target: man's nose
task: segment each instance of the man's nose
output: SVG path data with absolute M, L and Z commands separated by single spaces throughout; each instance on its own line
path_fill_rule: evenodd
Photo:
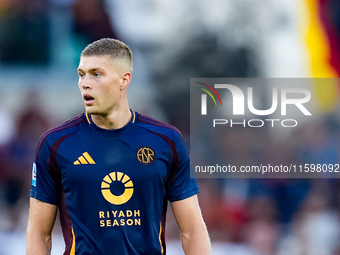
M 86 76 L 82 78 L 81 77 L 79 82 L 80 84 L 83 89 L 87 89 L 92 88 L 91 82 L 88 76 Z

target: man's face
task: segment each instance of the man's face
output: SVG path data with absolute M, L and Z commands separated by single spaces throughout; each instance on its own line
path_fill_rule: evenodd
M 122 85 L 122 80 L 121 73 L 119 73 L 114 61 L 107 55 L 103 56 L 85 56 L 81 57 L 78 69 L 78 77 L 79 75 L 78 85 L 83 97 L 85 108 L 88 114 L 107 116 L 116 109 L 118 109 L 120 104 L 124 98 L 125 92 Z

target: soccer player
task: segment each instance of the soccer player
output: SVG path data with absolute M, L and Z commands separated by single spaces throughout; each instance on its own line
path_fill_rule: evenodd
M 85 113 L 71 119 L 43 134 L 38 145 L 33 168 L 26 254 L 30 255 L 51 254 L 51 235 L 54 225 L 58 208 L 60 213 L 60 220 L 65 243 L 65 254 L 96 255 L 166 254 L 166 250 L 164 233 L 167 204 L 169 200 L 178 226 L 185 254 L 211 254 L 211 248 L 207 230 L 201 215 L 197 197 L 199 190 L 196 179 L 190 177 L 190 161 L 187 149 L 178 130 L 172 126 L 130 110 L 127 99 L 127 88 L 131 80 L 132 68 L 132 54 L 128 46 L 118 40 L 106 38 L 91 43 L 82 51 L 78 70 L 79 80 L 78 84 L 85 106 Z

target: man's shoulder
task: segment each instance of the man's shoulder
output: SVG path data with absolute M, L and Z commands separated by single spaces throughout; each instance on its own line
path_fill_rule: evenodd
M 149 116 L 142 114 L 138 113 L 138 122 L 140 126 L 146 129 L 150 132 L 168 137 L 172 139 L 183 139 L 181 132 L 174 126 L 170 124 L 161 121 Z
M 75 132 L 79 130 L 79 126 L 85 121 L 84 114 L 80 114 L 63 122 L 53 127 L 48 130 L 41 136 L 39 144 L 41 145 L 44 141 L 49 140 L 53 142 L 59 139 Z

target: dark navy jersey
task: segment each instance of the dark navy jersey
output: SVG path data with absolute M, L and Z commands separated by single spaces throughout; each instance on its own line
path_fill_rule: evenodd
M 133 112 L 131 121 L 121 129 L 113 130 L 101 129 L 93 123 L 90 115 L 82 114 L 46 132 L 40 139 L 33 167 L 33 173 L 31 191 L 30 196 L 41 201 L 59 206 L 62 229 L 66 246 L 64 254 L 92 254 L 126 255 L 137 254 L 165 254 L 164 232 L 167 201 L 171 202 L 181 200 L 197 194 L 199 191 L 196 179 L 190 177 L 190 161 L 187 149 L 178 130 L 172 126 L 143 115 Z

